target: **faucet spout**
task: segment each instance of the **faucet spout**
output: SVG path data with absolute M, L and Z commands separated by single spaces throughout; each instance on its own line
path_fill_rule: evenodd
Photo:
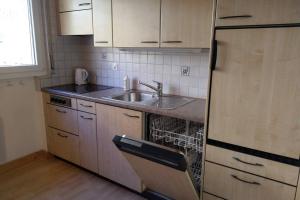
M 155 91 L 156 91 L 157 96 L 160 97 L 163 95 L 163 84 L 159 82 L 155 81 L 152 81 L 156 83 L 157 83 L 157 87 L 155 87 L 151 85 L 146 83 L 139 80 L 138 83 L 138 84 L 143 85 Z

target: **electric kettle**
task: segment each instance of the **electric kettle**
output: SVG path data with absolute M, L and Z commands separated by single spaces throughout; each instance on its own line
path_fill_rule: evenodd
M 88 83 L 88 77 L 89 75 L 87 70 L 81 68 L 77 68 L 75 72 L 75 84 L 78 85 L 83 85 Z

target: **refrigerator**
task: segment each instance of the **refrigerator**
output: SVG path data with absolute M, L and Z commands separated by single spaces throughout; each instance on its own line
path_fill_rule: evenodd
M 300 152 L 300 129 L 299 124 L 300 110 L 295 108 L 300 108 L 300 66 L 300 27 L 296 27 L 292 25 L 268 25 L 257 27 L 217 27 L 215 31 L 214 42 L 214 52 L 212 62 L 211 84 L 209 105 L 208 132 L 208 139 L 206 143 L 221 146 L 227 145 L 242 147 L 273 155 L 275 157 L 299 160 Z

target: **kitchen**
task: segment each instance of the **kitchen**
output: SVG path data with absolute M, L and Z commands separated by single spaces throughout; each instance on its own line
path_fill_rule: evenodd
M 55 1 L 43 0 L 15 0 L 3 4 L 0 9 L 0 24 L 7 29 L 0 30 L 0 199 L 178 199 L 229 200 L 250 199 L 299 200 L 300 134 L 299 113 L 300 99 L 299 63 L 300 33 L 300 0 L 281 1 L 277 0 L 62 0 Z

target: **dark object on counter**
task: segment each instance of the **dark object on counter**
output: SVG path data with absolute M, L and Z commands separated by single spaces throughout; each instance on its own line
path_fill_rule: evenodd
M 69 85 L 56 86 L 48 88 L 48 89 L 53 90 L 70 93 L 82 94 L 92 92 L 104 90 L 114 88 L 110 86 L 98 85 L 93 84 L 79 85 L 81 86 L 74 84 L 67 84 Z

